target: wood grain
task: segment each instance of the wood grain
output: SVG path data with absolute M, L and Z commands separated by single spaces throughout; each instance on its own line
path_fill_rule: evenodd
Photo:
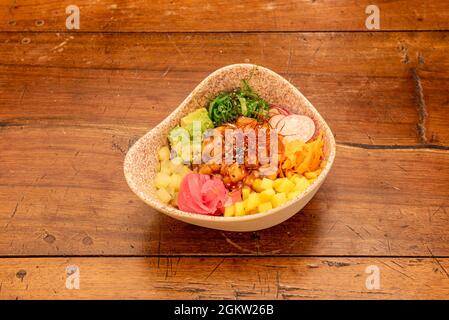
M 449 284 L 447 271 L 449 267 L 449 259 L 372 258 L 190 258 L 181 257 L 177 258 L 47 258 L 21 259 L 0 259 L 0 299 L 115 299 L 119 297 L 126 299 L 317 299 L 446 299 L 449 294 Z M 80 290 L 65 288 L 67 266 L 77 266 L 80 274 Z M 380 272 L 380 289 L 367 289 L 366 284 L 367 277 L 366 268 L 373 265 L 378 267 Z
M 266 66 L 280 73 L 299 87 L 329 122 L 340 141 L 369 144 L 402 144 L 409 145 L 419 143 L 449 146 L 447 127 L 449 92 L 445 89 L 449 84 L 448 32 L 434 33 L 387 33 L 239 34 L 152 34 L 143 36 L 138 34 L 80 34 L 0 33 L 0 62 L 4 102 L 11 111 L 3 113 L 8 117 L 29 120 L 35 116 L 49 118 L 38 111 L 28 98 L 38 99 L 54 111 L 62 102 L 68 105 L 73 119 L 83 118 L 83 122 L 115 121 L 116 111 L 126 126 L 147 126 L 145 111 L 154 107 L 155 117 L 167 115 L 156 110 L 172 110 L 204 76 L 223 65 L 246 61 Z M 85 109 L 88 113 L 73 114 L 78 108 Z M 29 44 L 22 44 L 24 39 L 31 40 Z M 130 111 L 126 115 L 122 108 Z M 27 116 L 20 115 L 26 110 Z M 158 92 L 164 92 L 163 98 Z M 64 117 L 70 116 L 64 111 Z M 50 93 L 54 100 L 49 100 Z
M 365 21 L 368 16 L 365 12 L 365 8 L 373 3 L 367 0 L 359 1 L 311 1 L 307 0 L 291 1 L 286 0 L 274 1 L 229 1 L 219 0 L 204 2 L 199 0 L 169 1 L 146 1 L 142 0 L 129 2 L 122 0 L 111 0 L 97 1 L 80 0 L 76 1 L 81 13 L 80 31 L 111 32 L 150 32 L 249 31 L 366 31 Z M 376 5 L 380 8 L 381 30 L 449 30 L 449 14 L 446 1 L 431 1 L 405 0 L 397 1 L 377 0 Z M 68 16 L 65 11 L 66 6 L 74 4 L 73 1 L 27 1 L 19 0 L 11 3 L 3 2 L 0 7 L 1 30 L 10 31 L 66 31 L 65 21 Z
M 107 71 L 103 70 L 71 69 L 61 70 L 57 68 L 0 67 L 0 103 L 1 125 L 19 127 L 67 126 L 94 127 L 126 130 L 132 135 L 141 135 L 165 118 L 208 73 L 202 72 L 171 72 L 165 75 L 161 72 L 141 70 L 136 71 L 124 70 Z M 302 91 L 325 118 L 336 135 L 337 141 L 370 144 L 385 144 L 412 145 L 420 142 L 416 128 L 418 117 L 415 99 L 414 87 L 411 79 L 369 78 L 360 77 L 350 78 L 329 75 L 315 76 L 297 74 L 291 76 L 291 81 L 300 86 Z M 434 127 L 432 131 L 443 133 L 444 122 Z M 441 90 L 440 96 L 443 100 L 446 94 Z M 155 94 L 162 91 L 163 95 Z
M 157 213 L 136 198 L 127 186 L 122 173 L 123 158 L 135 136 L 119 129 L 44 125 L 35 127 L 2 127 L 0 143 L 2 169 L 0 177 L 0 225 L 2 232 L 0 239 L 0 255 L 168 255 L 177 254 L 214 255 L 248 254 L 255 255 L 290 254 L 325 255 L 445 255 L 449 254 L 447 219 L 449 192 L 447 188 L 449 159 L 447 151 L 425 150 L 370 150 L 339 145 L 335 165 L 328 179 L 315 197 L 300 214 L 280 225 L 257 233 L 230 233 L 204 229 L 176 221 Z

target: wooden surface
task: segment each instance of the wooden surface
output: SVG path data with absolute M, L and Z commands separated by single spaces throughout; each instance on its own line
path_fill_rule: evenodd
M 382 29 L 392 32 L 366 32 L 364 25 L 366 2 L 353 1 L 239 2 L 210 1 L 198 11 L 199 1 L 132 1 L 77 2 L 81 10 L 81 31 L 65 31 L 65 2 L 48 1 L 0 3 L 0 299 L 118 298 L 189 298 L 264 299 L 355 298 L 359 299 L 408 298 L 447 298 L 449 294 L 449 52 L 448 1 L 379 1 Z M 333 170 L 319 192 L 300 213 L 279 226 L 252 233 L 221 232 L 188 225 L 159 214 L 140 201 L 127 187 L 122 170 L 124 156 L 131 145 L 172 111 L 205 76 L 221 66 L 240 62 L 260 64 L 280 73 L 298 87 L 324 117 L 337 137 L 337 156 Z M 69 290 L 64 287 L 67 265 L 77 265 L 81 271 L 81 290 Z M 381 288 L 373 291 L 365 288 L 366 266 L 377 265 L 381 273 Z M 222 15 L 217 20 L 217 7 Z
M 119 297 L 130 299 L 316 299 L 392 299 L 400 297 L 404 299 L 438 298 L 446 300 L 449 287 L 446 271 L 449 267 L 449 259 L 395 258 L 223 258 L 194 258 L 190 257 L 152 258 L 66 258 L 8 259 L 0 259 L 1 294 L 3 298 L 14 299 L 93 299 L 104 298 L 115 299 Z M 367 275 L 366 269 L 376 264 L 381 270 L 381 290 L 368 290 L 365 283 Z M 67 266 L 76 266 L 79 271 L 79 290 L 65 288 Z

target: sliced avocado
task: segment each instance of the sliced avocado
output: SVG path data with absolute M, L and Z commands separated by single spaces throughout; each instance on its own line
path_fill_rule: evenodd
M 181 119 L 181 127 L 185 129 L 189 132 L 190 136 L 193 136 L 193 122 L 197 121 L 200 122 L 200 126 L 201 132 L 202 133 L 208 129 L 214 127 L 213 123 L 208 114 L 208 111 L 204 108 L 200 108 L 190 113 Z

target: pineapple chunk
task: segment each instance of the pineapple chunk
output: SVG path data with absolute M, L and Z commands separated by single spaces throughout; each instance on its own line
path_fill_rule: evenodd
M 170 180 L 169 187 L 173 188 L 175 191 L 179 191 L 180 186 L 182 179 L 182 177 L 178 174 L 172 174 L 174 175 L 170 176 Z
M 169 160 L 170 158 L 170 151 L 168 147 L 166 146 L 159 148 L 158 154 L 159 160 L 162 161 Z
M 292 200 L 298 197 L 302 192 L 300 191 L 291 191 L 293 192 L 289 192 L 287 195 L 287 199 L 289 200 Z
M 262 212 L 270 210 L 273 208 L 271 202 L 265 202 L 258 205 L 258 212 Z
M 263 178 L 262 182 L 260 184 L 260 188 L 264 190 L 271 189 L 273 188 L 274 181 L 266 178 Z
M 282 205 L 283 204 L 287 201 L 287 198 L 285 193 L 276 193 L 271 199 L 272 206 L 275 208 Z
M 238 202 L 237 202 L 234 204 L 235 208 L 235 216 L 243 216 L 245 215 L 245 211 L 244 202 L 242 201 Z
M 172 198 L 170 194 L 165 188 L 161 188 L 156 191 L 156 194 L 160 201 L 162 201 L 164 203 L 169 203 Z
M 277 192 L 282 193 L 287 193 L 295 187 L 295 185 L 293 182 L 286 178 L 276 179 L 274 187 Z M 280 182 L 277 181 L 281 180 L 280 181 Z
M 169 175 L 163 172 L 159 172 L 156 176 L 154 182 L 155 186 L 158 188 L 165 188 L 169 186 L 171 180 Z
M 251 189 L 247 187 L 243 187 L 242 190 L 242 199 L 245 200 L 246 200 L 251 192 Z
M 250 193 L 247 200 L 244 201 L 246 201 L 245 212 L 249 213 L 250 212 L 257 208 L 260 202 L 259 195 L 258 193 Z
M 261 202 L 266 202 L 271 200 L 272 196 L 276 195 L 275 194 L 275 191 L 271 188 L 270 188 L 261 192 L 259 197 Z
M 224 216 L 227 217 L 231 217 L 235 215 L 235 209 L 234 205 L 230 205 L 230 206 L 225 207 Z
M 261 179 L 257 179 L 253 182 L 252 187 L 253 189 L 258 192 L 262 192 L 263 190 L 262 186 L 261 188 L 262 181 Z

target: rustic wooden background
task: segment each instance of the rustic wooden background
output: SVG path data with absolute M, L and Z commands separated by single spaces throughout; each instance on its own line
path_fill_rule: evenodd
M 191 0 L 157 1 L 21 0 L 0 2 L 0 299 L 118 298 L 257 299 L 361 298 L 366 299 L 417 298 L 449 298 L 449 1 L 323 1 L 319 0 L 277 1 Z M 127 186 L 122 173 L 123 158 L 130 145 L 169 114 L 207 74 L 226 64 L 248 62 L 266 66 L 286 77 L 303 92 L 327 120 L 338 140 L 337 157 L 333 170 L 315 198 L 297 216 L 271 229 L 250 233 L 234 233 L 209 230 L 179 222 L 159 214 L 137 199 Z M 368 32 L 365 27 L 367 4 L 380 6 L 382 31 Z M 67 32 L 65 7 L 70 4 L 78 5 L 81 12 L 81 30 Z M 367 290 L 365 268 L 371 264 L 380 267 L 381 290 Z M 81 276 L 79 291 L 65 288 L 66 266 L 78 265 Z

